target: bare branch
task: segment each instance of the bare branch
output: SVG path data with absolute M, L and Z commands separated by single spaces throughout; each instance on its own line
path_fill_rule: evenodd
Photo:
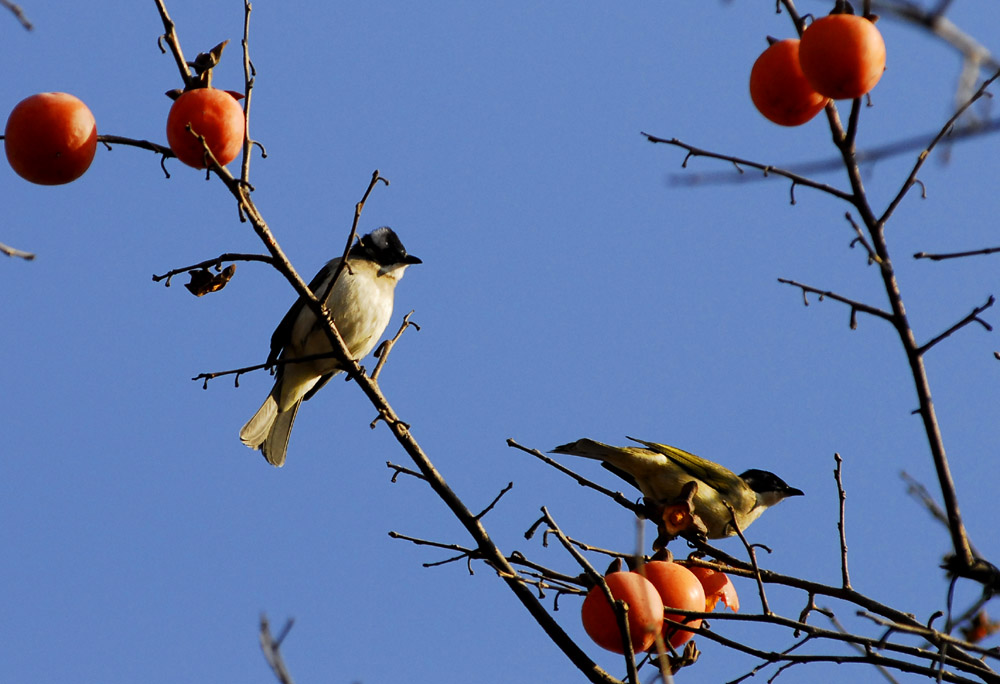
M 835 453 L 834 456 L 836 464 L 834 474 L 838 492 L 839 506 L 839 515 L 838 528 L 840 540 L 842 580 L 842 586 L 846 589 L 850 589 L 851 586 L 848 569 L 848 553 L 846 537 L 845 515 L 846 493 L 843 486 L 842 475 L 842 466 L 843 460 L 839 453 Z
M 224 262 L 237 261 L 257 261 L 270 264 L 273 264 L 273 258 L 267 255 L 234 253 L 225 253 L 213 259 L 208 260 L 189 266 L 173 269 L 162 275 L 153 274 L 152 281 L 158 282 L 166 279 L 165 287 L 170 287 L 171 281 L 173 277 L 180 274 L 197 270 L 212 268 L 219 269 Z
M 945 124 L 925 149 L 921 152 L 908 177 L 897 194 L 890 203 L 876 223 L 883 226 L 899 204 L 915 183 L 917 174 L 929 156 L 931 152 L 944 137 L 949 134 L 956 122 L 967 109 L 975 102 L 986 95 L 988 87 L 1000 76 L 1000 69 L 984 82 L 980 87 L 954 114 Z
M 421 473 L 397 464 L 387 461 L 385 466 L 395 471 L 391 477 L 390 482 L 395 483 L 400 474 L 405 474 L 420 480 L 427 480 Z
M 913 259 L 928 259 L 934 261 L 938 261 L 956 258 L 962 258 L 972 256 L 987 255 L 1000 252 L 1000 247 L 990 247 L 981 249 L 968 251 L 951 253 L 933 254 L 922 252 L 918 252 L 913 255 Z
M 244 28 L 241 42 L 244 72 L 244 141 L 241 165 L 240 180 L 245 184 L 249 184 L 249 167 L 253 142 L 250 137 L 250 110 L 255 71 L 249 58 L 249 25 L 252 8 L 250 0 L 244 0 Z M 266 157 L 266 153 L 261 145 L 262 156 Z
M 872 247 L 860 227 L 848 211 L 845 216 L 857 236 L 850 246 L 853 248 L 855 243 L 860 243 L 865 249 L 867 253 L 869 266 L 873 263 L 881 264 L 882 260 Z
M 990 333 L 993 329 L 991 325 L 978 317 L 982 312 L 994 305 L 996 299 L 991 294 L 987 301 L 984 305 L 975 308 L 966 316 L 961 320 L 946 330 L 917 349 L 917 353 L 921 355 L 925 353 L 935 345 L 962 328 L 974 322 L 978 323 Z
M 322 295 L 318 297 L 320 301 L 325 301 L 329 293 L 333 288 L 345 268 L 349 268 L 348 263 L 348 255 L 357 235 L 360 217 L 364 207 L 371 193 L 378 182 L 382 182 L 388 187 L 389 181 L 380 175 L 377 168 L 373 173 L 368 186 L 361 199 L 355 206 L 355 211 L 352 226 L 338 267 L 326 290 Z
M 738 169 L 740 165 L 758 169 L 766 176 L 772 174 L 784 177 L 796 184 L 819 190 L 842 200 L 851 201 L 853 196 L 831 185 L 819 182 L 785 169 L 698 148 L 675 138 L 666 139 L 642 132 L 642 135 L 646 137 L 649 142 L 668 144 L 687 150 L 688 154 L 682 166 L 686 167 L 688 158 L 700 156 L 732 162 Z M 791 203 L 794 203 L 794 195 Z
M 9 10 L 19 22 L 23 28 L 29 31 L 33 30 L 34 26 L 28 19 L 19 5 L 15 4 L 9 0 L 0 0 L 0 6 L 1 6 Z
M 390 351 L 399 340 L 406 329 L 411 326 L 418 331 L 420 330 L 419 325 L 410 321 L 410 317 L 413 315 L 414 311 L 412 310 L 404 316 L 401 326 L 392 339 L 383 341 L 375 351 L 374 354 L 378 361 L 371 375 L 372 380 L 377 381 L 382 369 L 387 361 Z
M 166 32 L 160 38 L 160 46 L 163 51 L 162 44 L 164 41 L 169 47 L 184 83 L 185 89 L 190 85 L 192 78 L 187 62 L 184 57 L 176 31 L 176 26 L 168 14 L 163 0 L 154 0 Z
M 857 151 L 854 156 L 859 165 L 864 165 L 925 149 L 928 140 L 935 135 L 934 131 Z M 671 186 L 690 186 L 736 184 L 759 182 L 768 179 L 766 175 L 735 174 L 721 172 L 679 173 L 668 174 L 667 180 Z M 1000 131 L 1000 118 L 991 120 L 967 124 L 953 130 L 948 136 L 948 143 L 959 142 Z M 780 165 L 791 173 L 806 175 L 837 171 L 843 168 L 843 160 L 839 157 L 813 161 Z
M 270 630 L 268 619 L 263 613 L 260 619 L 260 645 L 265 658 L 279 682 L 283 684 L 295 684 L 285 664 L 280 651 L 280 646 L 294 623 L 293 619 L 288 620 L 277 638 L 272 637 Z
M 133 139 L 121 136 L 102 134 L 97 137 L 98 142 L 103 143 L 110 150 L 113 144 L 125 145 L 153 151 L 166 157 L 177 157 L 169 147 L 144 140 Z
M 291 358 L 283 358 L 272 361 L 229 370 L 210 372 L 203 372 L 192 378 L 192 381 L 203 380 L 203 389 L 207 389 L 209 381 L 216 378 L 235 374 L 235 386 L 238 387 L 239 375 L 260 370 L 270 369 L 289 364 L 308 363 L 316 360 L 334 358 L 341 359 L 340 353 L 332 351 Z M 363 369 L 359 365 L 357 372 L 364 376 Z M 354 377 L 349 374 L 353 371 L 348 370 L 349 377 Z
M 756 557 L 755 547 L 748 542 L 737 520 L 735 510 L 728 501 L 724 501 L 726 508 L 730 511 L 731 520 L 730 524 L 744 545 L 750 559 L 752 570 L 752 574 L 757 584 L 763 615 L 772 615 L 769 605 L 761 576 L 761 572 Z
M 475 516 L 476 519 L 481 519 L 494 508 L 501 498 L 513 488 L 513 482 L 511 481 L 502 489 L 490 504 L 485 507 L 482 511 Z
M 894 322 L 893 315 L 883 310 L 839 295 L 830 291 L 822 290 L 788 279 L 779 278 L 778 282 L 796 287 L 802 290 L 804 296 L 808 293 L 812 293 L 818 295 L 820 299 L 827 298 L 849 305 L 852 311 L 852 329 L 856 327 L 856 322 L 854 318 L 854 313 L 859 311 L 886 320 L 890 322 Z M 808 305 L 807 299 L 804 304 Z
M 0 252 L 9 257 L 16 257 L 28 261 L 35 260 L 36 254 L 20 250 L 9 246 L 3 243 L 0 243 Z

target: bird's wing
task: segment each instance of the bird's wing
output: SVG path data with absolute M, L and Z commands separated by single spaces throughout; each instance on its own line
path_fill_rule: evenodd
M 655 452 L 665 456 L 682 469 L 694 477 L 717 489 L 725 489 L 725 484 L 720 482 L 718 475 L 720 471 L 739 480 L 736 475 L 722 466 L 675 447 L 653 442 L 649 442 L 631 437 L 627 438 L 638 443 Z
M 288 345 L 295 324 L 306 305 L 304 300 L 300 295 L 286 313 L 272 334 L 270 345 L 270 351 L 267 361 L 267 365 L 272 365 L 276 362 L 284 348 Z M 327 293 L 318 292 L 334 274 L 341 258 L 337 258 L 328 262 L 313 278 L 308 285 L 310 290 L 321 300 Z
M 612 464 L 606 461 L 603 461 L 599 464 L 605 469 L 614 474 L 638 490 L 642 491 L 642 488 L 635 476 L 627 471 Z

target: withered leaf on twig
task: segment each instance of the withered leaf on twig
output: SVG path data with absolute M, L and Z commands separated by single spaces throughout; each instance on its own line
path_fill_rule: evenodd
M 199 297 L 211 292 L 215 292 L 222 289 L 234 275 L 236 268 L 235 264 L 231 264 L 218 273 L 214 274 L 207 269 L 203 269 L 195 270 L 190 272 L 190 282 L 184 285 L 192 294 Z

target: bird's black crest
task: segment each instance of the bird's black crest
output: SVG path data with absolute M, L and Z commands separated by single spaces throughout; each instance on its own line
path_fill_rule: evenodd
M 390 227 L 383 226 L 362 237 L 357 244 L 352 247 L 351 257 L 356 258 L 367 259 L 383 266 L 387 266 L 395 264 L 417 264 L 423 262 L 415 256 L 408 255 L 405 248 L 396 234 Z
M 801 495 L 804 493 L 799 490 L 790 486 L 779 477 L 771 472 L 757 469 L 750 469 L 741 474 L 740 476 L 752 490 L 758 493 L 772 492 L 783 494 L 787 496 Z

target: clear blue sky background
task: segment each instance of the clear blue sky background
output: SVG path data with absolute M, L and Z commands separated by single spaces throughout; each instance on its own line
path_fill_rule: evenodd
M 791 131 L 766 122 L 752 107 L 745 83 L 768 34 L 791 37 L 791 23 L 768 2 L 606 3 L 276 3 L 259 0 L 252 16 L 252 56 L 258 70 L 251 130 L 270 154 L 253 160 L 254 200 L 306 279 L 342 247 L 357 201 L 376 167 L 393 183 L 374 192 L 361 228 L 390 224 L 424 264 L 410 269 L 399 288 L 393 329 L 410 308 L 422 330 L 407 332 L 382 376 L 383 390 L 449 482 L 478 511 L 511 480 L 515 487 L 484 520 L 499 545 L 573 574 L 578 570 L 562 551 L 522 537 L 545 504 L 570 535 L 601 546 L 634 549 L 635 520 L 616 505 L 504 443 L 508 436 L 541 450 L 583 436 L 621 443 L 626 434 L 674 444 L 732 467 L 772 469 L 808 495 L 782 504 L 751 528 L 751 538 L 774 549 L 763 563 L 779 571 L 833 584 L 840 580 L 833 453 L 844 455 L 852 575 L 857 589 L 925 619 L 944 606 L 946 584 L 938 566 L 947 535 L 904 491 L 901 469 L 937 489 L 901 347 L 886 323 L 863 316 L 851 332 L 847 307 L 828 301 L 803 308 L 801 293 L 776 281 L 789 277 L 882 307 L 879 279 L 852 240 L 843 204 L 801 187 L 791 207 L 787 181 L 677 188 L 669 178 L 728 169 L 723 163 L 694 159 L 683 172 L 681 151 L 647 143 L 640 130 L 776 165 L 826 158 L 833 152 L 823 117 Z M 356 387 L 335 381 L 300 411 L 285 469 L 277 470 L 239 443 L 237 431 L 265 397 L 272 380 L 262 373 L 200 387 L 193 375 L 264 361 L 271 331 L 294 297 L 286 283 L 263 265 L 243 263 L 224 292 L 195 300 L 178 281 L 168 290 L 150 276 L 231 251 L 262 251 L 222 184 L 171 160 L 167 180 L 152 152 L 101 148 L 88 175 L 65 188 L 33 187 L 0 164 L 0 241 L 38 254 L 34 263 L 0 258 L 0 430 L 0 678 L 14 682 L 272 682 L 257 645 L 258 614 L 297 621 L 282 650 L 298 682 L 577 681 L 581 678 L 487 567 L 423 567 L 448 555 L 388 538 L 388 530 L 461 545 L 470 540 L 422 483 L 405 477 L 393 485 L 384 462 L 407 460 Z M 181 85 L 174 62 L 156 48 L 162 28 L 153 2 L 46 3 L 21 3 L 38 28 L 30 34 L 0 12 L 1 111 L 33 92 L 63 89 L 87 101 L 103 132 L 165 143 L 166 91 Z M 921 341 L 939 333 L 999 290 L 997 256 L 934 264 L 908 255 L 998 245 L 997 140 L 991 136 L 953 147 L 922 170 L 928 199 L 911 192 L 888 232 L 908 312 Z M 996 513 L 1000 341 L 973 325 L 932 351 L 927 363 L 965 519 L 974 542 L 987 558 L 1000 559 Z M 890 65 L 860 126 L 862 148 L 937 129 L 950 114 L 959 59 L 948 47 L 911 28 L 885 20 Z M 232 38 L 215 79 L 220 87 L 241 89 L 242 2 L 168 2 L 188 58 Z M 679 681 L 733 680 L 757 663 L 701 639 L 702 660 Z M 877 208 L 893 196 L 916 156 L 912 153 L 870 168 L 865 181 Z M 999 13 L 981 3 L 956 2 L 952 18 L 997 51 Z M 881 681 L 873 670 L 809 666 L 783 674 L 784 681 Z M 621 660 L 589 643 L 579 625 L 578 600 L 567 598 L 557 618 L 604 667 L 622 676 Z M 765 648 L 789 647 L 789 633 L 715 621 L 716 630 Z M 796 617 L 805 597 L 774 587 L 771 605 Z M 569 464 L 609 486 L 636 494 L 590 462 Z M 846 606 L 833 606 L 849 627 L 878 635 Z M 745 609 L 754 610 L 753 584 L 739 581 Z M 831 3 L 803 2 L 800 10 L 824 13 Z M 959 606 L 976 593 L 962 586 Z M 843 187 L 842 173 L 822 178 Z

